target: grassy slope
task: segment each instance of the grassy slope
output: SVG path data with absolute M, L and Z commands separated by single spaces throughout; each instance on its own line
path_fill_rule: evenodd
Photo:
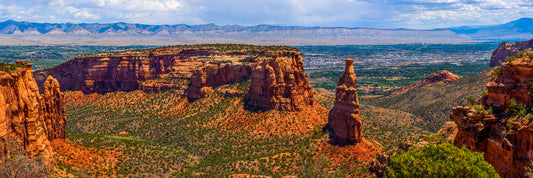
M 384 149 L 396 145 L 407 137 L 417 137 L 429 133 L 429 132 L 414 125 L 420 121 L 412 114 L 397 110 L 383 108 L 375 106 L 360 104 L 360 114 L 363 125 L 363 136 L 368 139 L 377 141 L 382 145 Z M 315 99 L 320 104 L 324 106 L 329 110 L 333 107 L 334 99 L 333 97 L 319 94 L 320 95 L 315 95 Z
M 234 174 L 273 175 L 271 176 L 294 175 L 306 176 L 345 175 L 368 175 L 368 164 L 380 149 L 402 140 L 406 137 L 426 133 L 422 129 L 412 126 L 413 118 L 410 114 L 371 106 L 361 106 L 364 131 L 367 141 L 361 144 L 342 147 L 333 147 L 327 143 L 328 135 L 323 129 L 327 121 L 328 110 L 319 105 L 302 112 L 282 112 L 274 110 L 263 112 L 251 112 L 243 109 L 242 97 L 224 97 L 217 93 L 190 103 L 178 94 L 170 92 L 148 94 L 140 91 L 131 92 L 115 92 L 102 95 L 96 94 L 86 95 L 80 92 L 66 92 L 67 116 L 69 120 L 67 127 L 67 137 L 75 143 L 88 148 L 96 148 L 111 151 L 117 161 L 105 172 L 86 171 L 64 164 L 60 164 L 66 172 L 76 175 L 97 175 L 176 176 L 202 175 L 207 176 L 228 176 Z M 332 98 L 325 97 L 319 103 L 331 106 Z M 124 131 L 128 134 L 118 134 Z
M 456 106 L 465 104 L 467 96 L 472 96 L 475 98 L 479 98 L 483 91 L 487 91 L 485 85 L 490 79 L 490 74 L 492 70 L 489 69 L 479 74 L 469 76 L 457 80 L 446 85 L 439 85 L 420 88 L 412 90 L 400 95 L 379 100 L 370 100 L 364 101 L 364 103 L 380 107 L 398 110 L 410 113 L 421 119 L 416 125 L 427 130 L 434 132 L 438 131 L 446 121 L 449 121 L 449 115 L 453 106 Z

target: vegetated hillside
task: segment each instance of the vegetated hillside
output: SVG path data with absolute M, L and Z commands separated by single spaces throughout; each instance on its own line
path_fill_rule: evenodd
M 361 104 L 359 109 L 362 123 L 363 138 L 364 137 L 369 140 L 374 140 L 381 144 L 384 150 L 387 150 L 401 142 L 407 137 L 412 137 L 416 138 L 419 136 L 430 133 L 428 131 L 417 126 L 415 126 L 418 122 L 422 122 L 415 115 L 398 110 L 383 108 L 369 105 Z M 321 94 L 317 94 L 315 97 L 316 102 L 329 110 L 333 107 L 334 100 L 335 98 L 331 96 Z
M 66 93 L 69 122 L 67 128 L 69 138 L 80 145 L 118 151 L 122 153 L 115 168 L 118 175 L 155 176 L 190 176 L 194 175 L 213 176 L 227 176 L 238 173 L 266 175 L 293 175 L 303 173 L 302 166 L 310 166 L 314 164 L 314 150 L 320 146 L 326 144 L 327 134 L 321 131 L 327 120 L 327 110 L 318 105 L 300 112 L 271 110 L 264 112 L 252 112 L 244 109 L 243 97 L 225 97 L 221 94 L 215 93 L 190 103 L 184 98 L 172 92 L 153 93 L 148 94 L 141 91 L 108 93 L 104 95 L 96 94 L 87 95 L 78 91 Z M 365 166 L 361 165 L 358 170 L 338 173 L 362 174 L 366 172 Z M 369 155 L 366 161 L 360 160 L 362 164 L 373 158 Z
M 380 107 L 399 110 L 410 113 L 416 116 L 420 119 L 415 125 L 436 133 L 449 118 L 453 106 L 462 105 L 466 103 L 467 96 L 478 98 L 486 89 L 485 85 L 491 77 L 492 69 L 489 69 L 479 74 L 468 76 L 451 82 L 446 85 L 438 85 L 414 89 L 402 94 L 388 98 L 371 100 L 362 100 L 364 104 L 374 105 Z
M 66 92 L 67 113 L 69 120 L 67 127 L 67 138 L 84 147 L 107 150 L 110 159 L 116 160 L 104 175 L 115 174 L 125 176 L 129 175 L 144 176 L 227 176 L 235 174 L 268 175 L 274 176 L 291 175 L 305 176 L 350 175 L 370 175 L 368 171 L 369 163 L 381 149 L 401 141 L 407 136 L 416 136 L 427 132 L 412 125 L 415 121 L 410 114 L 371 106 L 362 106 L 363 132 L 367 140 L 362 143 L 340 147 L 331 146 L 327 143 L 329 136 L 323 129 L 327 121 L 328 110 L 317 104 L 298 112 L 272 110 L 255 112 L 244 109 L 243 96 L 228 97 L 217 92 L 192 102 L 180 95 L 170 91 L 157 93 L 145 93 L 141 91 L 123 92 L 115 92 L 104 94 L 84 94 L 79 91 Z M 85 172 L 76 166 L 64 165 L 67 174 L 103 175 L 95 172 Z M 220 87 L 237 90 L 246 89 L 247 83 L 234 83 Z M 318 97 L 317 103 L 333 103 L 331 97 Z

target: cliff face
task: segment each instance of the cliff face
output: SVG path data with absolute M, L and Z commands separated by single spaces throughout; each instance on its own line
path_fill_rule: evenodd
M 507 129 L 506 122 L 493 116 L 495 115 L 482 114 L 475 110 L 468 107 L 454 107 L 451 119 L 457 124 L 458 132 L 453 142 L 457 147 L 466 147 L 472 151 L 483 152 L 485 160 L 494 166 L 495 169 L 501 177 L 523 177 L 525 172 L 524 168 L 531 163 L 533 157 L 531 153 L 533 153 L 533 135 L 531 122 L 526 124 L 519 122 L 507 121 L 511 123 L 511 127 Z
M 56 138 L 62 139 L 66 138 L 66 130 L 65 132 L 66 124 L 66 112 L 65 107 L 64 96 L 60 89 L 58 81 L 51 76 L 49 76 L 43 85 L 44 90 L 41 96 L 41 105 L 42 113 L 40 118 L 45 127 L 44 128 L 46 133 L 49 140 L 58 139 Z
M 313 105 L 313 90 L 303 70 L 303 64 L 302 53 L 295 48 L 242 45 L 198 45 L 194 46 L 181 46 L 157 48 L 148 50 L 129 51 L 118 53 L 102 53 L 77 57 L 65 63 L 50 69 L 35 72 L 38 83 L 44 80 L 49 74 L 57 79 L 63 90 L 80 90 L 86 93 L 103 93 L 117 91 L 125 91 L 142 90 L 146 92 L 157 92 L 171 90 L 187 96 L 191 101 L 200 98 L 211 92 L 218 86 L 238 81 L 249 81 L 249 88 L 248 93 L 244 94 L 247 104 L 253 109 L 267 110 L 274 109 L 294 111 L 301 110 L 303 106 Z
M 357 96 L 356 81 L 356 76 L 353 69 L 353 59 L 348 58 L 346 61 L 345 72 L 341 76 L 338 83 L 335 102 L 333 107 L 329 114 L 328 121 L 328 126 L 332 131 L 334 136 L 333 141 L 341 145 L 355 143 L 359 143 L 363 140 L 361 127 L 362 125 L 359 113 L 359 105 Z
M 0 71 L 0 157 L 5 156 L 9 148 L 5 143 L 13 140 L 28 152 L 30 156 L 43 155 L 47 155 L 51 154 L 50 140 L 57 138 L 65 138 L 65 127 L 66 119 L 62 96 L 59 92 L 59 86 L 53 82 L 54 78 L 50 78 L 45 85 L 44 97 L 40 97 L 38 88 L 33 76 L 30 63 L 16 62 L 26 67 L 17 69 L 11 73 Z
M 517 42 L 516 43 L 504 42 L 500 43 L 497 49 L 493 51 L 491 58 L 490 64 L 490 68 L 491 67 L 499 66 L 504 62 L 505 58 L 515 55 L 520 51 L 522 51 L 526 49 L 532 50 L 533 46 L 533 38 L 532 40 Z
M 485 105 L 503 110 L 509 106 L 509 101 L 513 98 L 519 103 L 523 103 L 527 107 L 532 106 L 531 98 L 529 93 L 533 91 L 530 83 L 533 79 L 533 62 L 527 58 L 522 59 L 518 59 L 507 63 L 504 63 L 501 67 L 497 78 L 487 84 L 488 96 L 485 101 Z
M 512 117 L 508 116 L 504 113 L 490 114 L 485 111 L 480 111 L 467 107 L 454 107 L 450 118 L 457 124 L 457 134 L 453 142 L 458 147 L 466 147 L 474 151 L 483 152 L 486 161 L 493 165 L 497 172 L 503 177 L 523 177 L 525 172 L 525 167 L 529 165 L 533 159 L 533 124 L 529 119 Z M 481 98 L 483 104 L 485 109 L 492 108 L 496 110 L 504 111 L 509 105 L 509 101 L 513 98 L 519 103 L 525 104 L 526 108 L 532 106 L 530 93 L 531 91 L 531 85 L 529 81 L 533 80 L 533 62 L 527 58 L 523 58 L 508 62 L 503 64 L 499 72 L 497 77 L 487 84 L 488 96 Z
M 303 63 L 302 54 L 299 52 L 285 52 L 274 54 L 270 59 L 257 62 L 251 74 L 250 85 L 249 90 L 245 97 L 248 105 L 254 108 L 267 109 L 290 110 L 290 111 L 301 110 L 305 106 L 313 105 L 314 101 L 313 100 L 314 93 L 305 73 L 303 71 Z
M 187 96 L 192 99 L 197 99 L 203 97 L 207 94 L 206 92 L 217 86 L 238 81 L 246 81 L 250 78 L 252 71 L 252 64 L 246 64 L 236 65 L 229 63 L 224 64 L 213 64 L 201 67 L 199 69 L 192 71 L 191 84 L 187 91 Z
M 181 77 L 190 77 L 190 73 L 194 66 L 198 66 L 202 62 L 188 60 L 190 51 L 181 51 L 176 54 L 156 54 L 150 53 L 141 55 L 95 56 L 90 56 L 86 57 L 80 56 L 53 68 L 35 72 L 37 83 L 41 84 L 50 75 L 57 79 L 63 90 L 80 90 L 85 93 L 104 93 L 116 91 L 131 91 L 141 89 L 148 92 L 155 91 L 161 91 L 173 89 L 185 89 L 180 84 L 173 85 L 167 81 L 159 81 L 154 79 L 161 78 L 178 79 Z M 169 76 L 172 72 L 179 71 L 183 72 L 182 76 Z M 196 53 L 202 54 L 206 52 L 199 49 Z M 40 85 L 41 90 L 43 85 Z

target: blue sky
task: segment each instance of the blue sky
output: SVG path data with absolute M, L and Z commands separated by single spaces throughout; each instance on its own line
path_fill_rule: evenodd
M 277 25 L 362 27 L 381 28 L 400 28 L 427 29 L 468 25 L 482 25 L 499 24 L 525 17 L 533 17 L 533 1 L 526 0 L 367 0 L 0 0 L 0 21 L 9 20 L 39 22 L 106 23 L 121 22 L 151 24 L 187 24 L 192 25 L 212 23 L 219 25 L 244 25 L 248 26 L 263 24 Z

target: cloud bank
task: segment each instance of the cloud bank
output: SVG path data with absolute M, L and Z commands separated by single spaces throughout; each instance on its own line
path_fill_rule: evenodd
M 476 25 L 499 24 L 525 17 L 533 17 L 533 2 L 526 0 L 368 0 L 223 0 L 79 0 L 75 1 L 67 0 L 28 0 L 22 1 L 0 0 L 0 20 L 10 20 L 40 22 L 105 23 L 121 22 L 151 24 L 187 24 L 192 25 L 212 23 L 223 25 L 254 25 L 263 24 L 276 25 L 362 27 L 379 28 L 404 28 L 427 29 L 468 25 Z

